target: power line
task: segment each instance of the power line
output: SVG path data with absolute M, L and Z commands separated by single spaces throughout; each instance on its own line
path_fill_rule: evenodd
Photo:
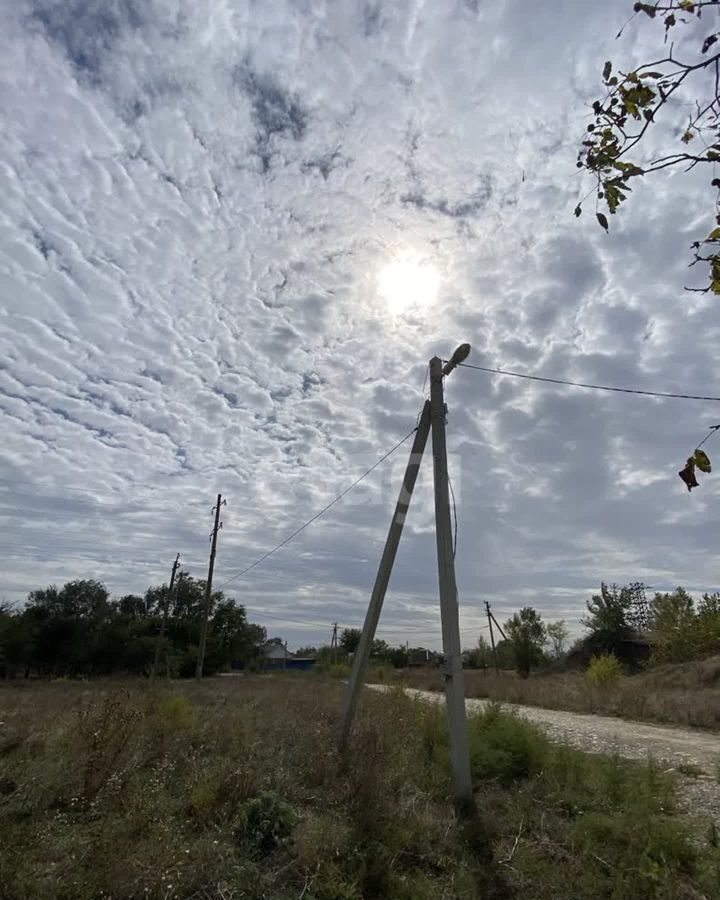
M 460 366 L 488 373 L 509 376 L 522 379 L 554 384 L 611 392 L 660 397 L 663 398 L 695 400 L 720 402 L 720 397 L 683 394 L 607 386 L 588 383 L 584 383 L 514 372 L 497 368 L 489 368 L 460 362 Z
M 390 456 L 396 451 L 416 432 L 417 428 L 413 428 L 410 432 L 389 450 L 358 478 L 317 513 L 305 522 L 277 545 L 239 572 L 223 582 L 218 586 L 217 591 L 233 581 L 241 577 L 260 564 L 286 545 L 309 526 L 323 515 L 369 475 Z

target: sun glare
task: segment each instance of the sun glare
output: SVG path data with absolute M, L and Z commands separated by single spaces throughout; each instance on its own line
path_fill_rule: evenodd
M 387 264 L 378 273 L 378 289 L 390 312 L 396 315 L 410 310 L 427 306 L 436 300 L 440 283 L 440 273 L 435 266 L 416 257 L 404 257 Z

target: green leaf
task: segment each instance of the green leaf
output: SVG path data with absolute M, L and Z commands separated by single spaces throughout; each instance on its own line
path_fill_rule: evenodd
M 687 144 L 688 143 L 694 138 L 694 135 L 692 131 L 688 130 L 683 134 L 683 135 L 681 139 L 683 143 Z
M 612 64 L 609 60 L 605 62 L 603 73 L 603 79 L 607 81 L 612 71 Z
M 708 240 L 720 240 L 720 227 L 717 227 L 710 233 L 707 239 Z
M 690 0 L 680 0 L 679 7 L 688 12 L 693 13 L 694 11 L 694 3 Z
M 574 210 L 574 214 L 577 218 L 581 215 L 582 211 L 581 205 L 579 203 Z
M 598 222 L 605 230 L 607 233 L 609 230 L 609 226 L 608 221 L 605 215 L 601 213 L 597 213 L 596 216 Z

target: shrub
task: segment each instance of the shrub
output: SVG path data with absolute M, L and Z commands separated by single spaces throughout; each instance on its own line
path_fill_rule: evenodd
M 585 676 L 587 681 L 590 686 L 600 688 L 607 688 L 616 685 L 623 677 L 623 667 L 617 657 L 610 653 L 592 657 Z
M 266 855 L 278 846 L 292 831 L 297 821 L 297 815 L 293 807 L 273 793 L 267 792 L 247 802 L 242 810 L 237 832 L 239 837 L 244 838 L 259 854 Z
M 516 716 L 502 710 L 501 706 L 493 704 L 485 711 L 469 718 L 469 734 L 472 770 L 475 777 L 497 781 L 505 787 L 520 779 L 530 777 L 541 770 L 549 751 L 549 741 L 539 730 Z
M 159 714 L 162 722 L 174 730 L 183 730 L 188 728 L 193 724 L 194 716 L 192 704 L 189 699 L 183 696 L 174 696 L 162 700 L 159 706 Z

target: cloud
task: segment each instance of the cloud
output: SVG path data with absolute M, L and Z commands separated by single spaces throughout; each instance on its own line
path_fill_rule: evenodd
M 687 245 L 695 237 L 705 184 L 669 177 L 641 187 L 607 234 L 572 209 L 587 189 L 573 165 L 599 72 L 609 53 L 638 58 L 655 38 L 633 25 L 623 46 L 613 40 L 627 5 L 560 2 L 531 9 L 517 0 L 495 3 L 242 4 L 232 0 L 204 9 L 184 1 L 109 2 L 0 1 L 0 175 L 4 209 L 0 221 L 0 415 L 3 436 L 0 505 L 5 554 L 0 595 L 15 600 L 47 582 L 98 577 L 118 596 L 166 579 L 175 553 L 198 578 L 206 572 L 210 511 L 219 490 L 228 498 L 215 572 L 220 585 L 324 506 L 413 427 L 422 402 L 426 361 L 469 339 L 475 362 L 575 380 L 716 394 L 720 324 L 710 299 L 683 293 Z M 447 381 L 449 460 L 458 504 L 458 576 L 464 644 L 478 639 L 487 598 L 501 617 L 527 602 L 578 627 L 585 600 L 601 579 L 713 590 L 717 490 L 712 475 L 689 497 L 675 473 L 715 415 L 708 406 L 543 386 L 461 369 Z M 331 624 L 360 625 L 401 479 L 407 446 L 273 558 L 228 586 L 256 618 L 296 643 L 327 641 Z M 440 645 L 429 451 L 382 616 L 383 637 Z M 437 301 L 395 317 L 377 293 L 377 274 L 407 250 L 433 262 L 443 279 Z

